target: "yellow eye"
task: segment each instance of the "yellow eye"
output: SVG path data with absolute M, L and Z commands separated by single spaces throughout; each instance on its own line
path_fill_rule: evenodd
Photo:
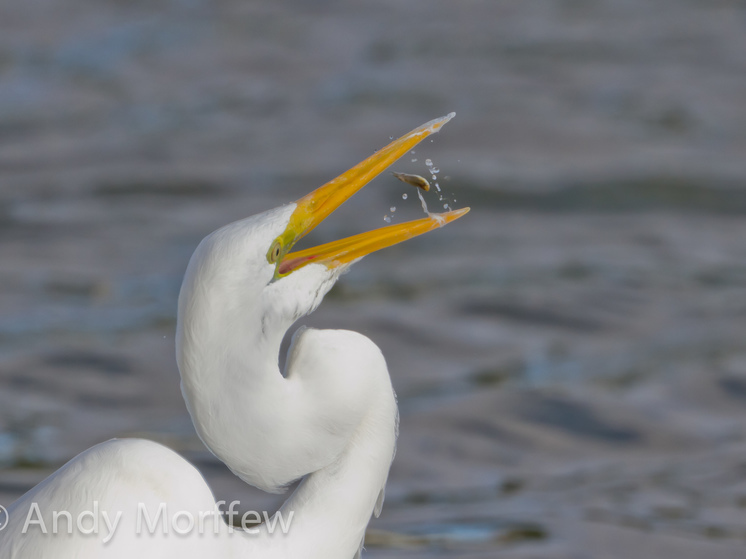
M 281 253 L 282 246 L 279 240 L 274 243 L 267 256 L 268 262 L 272 264 L 276 262 L 279 258 Z

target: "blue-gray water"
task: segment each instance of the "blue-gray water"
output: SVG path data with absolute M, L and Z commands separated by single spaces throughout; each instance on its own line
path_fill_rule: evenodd
M 198 465 L 220 499 L 241 499 L 247 508 L 275 508 L 280 500 L 247 488 L 206 453 L 194 434 L 180 395 L 173 354 L 176 295 L 187 260 L 201 237 L 225 223 L 298 198 L 405 131 L 454 110 L 456 118 L 392 169 L 425 175 L 427 157 L 441 169 L 438 180 L 456 207 L 472 206 L 470 215 L 444 229 L 364 259 L 346 275 L 307 324 L 359 330 L 384 350 L 401 403 L 401 438 L 382 517 L 371 524 L 368 557 L 672 557 L 741 557 L 746 540 L 746 58 L 746 8 L 742 2 L 582 0 L 534 2 L 208 2 L 197 0 L 116 3 L 9 0 L 0 5 L 0 469 L 0 504 L 7 504 L 77 452 L 113 436 L 141 435 L 168 444 Z M 319 243 L 383 225 L 395 205 L 394 223 L 422 215 L 413 189 L 385 174 L 351 200 L 309 239 Z M 443 205 L 431 190 L 430 208 Z

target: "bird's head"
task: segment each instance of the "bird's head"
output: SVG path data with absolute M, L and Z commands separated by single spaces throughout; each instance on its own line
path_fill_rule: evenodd
M 426 137 L 436 132 L 453 117 L 453 113 L 447 116 L 428 122 L 389 144 L 346 172 L 295 202 L 230 224 L 209 235 L 195 252 L 186 275 L 180 301 L 180 316 L 184 318 L 194 295 L 208 290 L 220 295 L 208 298 L 210 305 L 236 307 L 236 321 L 249 314 L 262 318 L 261 329 L 264 335 L 277 332 L 281 337 L 294 321 L 314 310 L 342 272 L 354 262 L 368 254 L 440 227 L 464 215 L 470 208 L 429 215 L 424 218 L 378 229 L 299 251 L 292 251 L 295 244 L 318 225 L 345 201 Z M 227 308 L 220 312 L 223 330 L 231 309 Z

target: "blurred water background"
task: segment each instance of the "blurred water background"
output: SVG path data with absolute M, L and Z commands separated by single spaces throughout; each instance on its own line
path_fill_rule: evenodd
M 361 330 L 383 348 L 401 404 L 401 436 L 383 514 L 369 529 L 367 557 L 656 558 L 743 557 L 746 540 L 746 56 L 746 4 L 741 0 L 354 1 L 346 2 L 7 0 L 0 7 L 0 504 L 6 505 L 86 447 L 114 436 L 142 436 L 165 443 L 198 465 L 220 499 L 240 499 L 245 509 L 275 509 L 283 497 L 265 495 L 242 484 L 205 450 L 194 433 L 180 394 L 173 345 L 177 293 L 186 264 L 199 239 L 222 224 L 296 199 L 417 125 L 455 110 L 456 118 L 392 169 L 425 175 L 427 157 L 440 169 L 439 180 L 454 207 L 472 206 L 470 215 L 447 228 L 369 257 L 353 267 L 305 324 Z M 385 174 L 360 193 L 309 238 L 313 244 L 336 238 L 422 215 L 413 190 Z M 430 191 L 431 209 L 443 203 Z

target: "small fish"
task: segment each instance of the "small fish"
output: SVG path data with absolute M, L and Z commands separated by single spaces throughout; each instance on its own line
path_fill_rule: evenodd
M 430 185 L 427 179 L 421 176 L 417 175 L 404 173 L 392 172 L 395 177 L 401 181 L 416 187 L 420 188 L 426 192 L 430 190 Z

